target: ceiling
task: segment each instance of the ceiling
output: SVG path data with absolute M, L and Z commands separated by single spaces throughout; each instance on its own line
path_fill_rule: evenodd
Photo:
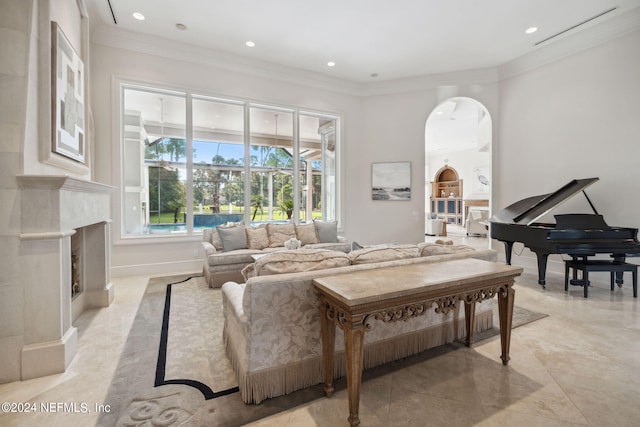
M 94 30 L 120 30 L 154 36 L 219 52 L 223 54 L 315 73 L 357 83 L 393 80 L 418 76 L 495 67 L 551 44 L 558 40 L 630 11 L 640 5 L 640 0 L 395 0 L 325 0 L 318 2 L 291 0 L 86 0 Z M 133 18 L 133 12 L 142 13 L 146 18 L 141 22 Z M 526 35 L 525 30 L 534 25 L 539 31 Z M 250 40 L 256 44 L 249 48 L 244 44 Z M 185 26 L 185 30 L 177 29 L 177 24 Z M 336 64 L 332 67 L 327 65 L 330 60 Z

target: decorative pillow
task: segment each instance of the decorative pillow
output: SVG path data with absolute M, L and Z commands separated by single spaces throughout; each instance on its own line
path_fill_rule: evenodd
M 269 248 L 279 247 L 283 247 L 285 242 L 291 238 L 296 236 L 295 228 L 294 224 L 275 224 L 269 223 L 267 225 L 267 229 L 269 244 Z
M 296 235 L 298 240 L 300 240 L 302 245 L 313 244 L 320 243 L 317 235 L 316 226 L 314 223 L 309 223 L 301 225 L 296 224 L 295 227 Z
M 420 243 L 418 246 L 420 252 L 420 256 L 428 256 L 449 254 L 474 251 L 475 249 L 469 246 L 463 245 L 454 245 L 447 242 L 439 243 L 429 243 Z
M 274 252 L 259 258 L 255 263 L 254 272 L 256 276 L 270 275 L 310 271 L 346 266 L 350 265 L 350 260 L 348 255 L 343 252 L 339 251 L 316 249 L 303 249 L 299 250 L 287 250 Z M 246 272 L 249 273 L 249 268 Z
M 318 237 L 319 243 L 335 243 L 338 241 L 337 228 L 337 222 L 335 221 L 328 222 L 320 221 L 314 221 Z
M 246 234 L 247 244 L 247 248 L 252 249 L 256 249 L 261 250 L 269 246 L 269 240 L 266 225 L 262 225 L 258 227 L 253 227 L 249 226 L 245 228 Z
M 223 250 L 222 241 L 217 230 L 217 227 L 215 227 L 211 229 L 205 229 L 204 231 L 206 238 L 206 240 L 210 242 L 215 248 L 218 252 Z
M 223 251 L 230 251 L 238 249 L 247 249 L 247 238 L 244 225 L 240 225 L 233 227 L 218 227 L 218 233 L 222 241 Z
M 416 258 L 420 256 L 420 252 L 417 245 L 392 245 L 384 244 L 382 245 L 376 245 L 354 250 L 349 253 L 349 256 L 352 264 L 362 264 L 410 258 Z

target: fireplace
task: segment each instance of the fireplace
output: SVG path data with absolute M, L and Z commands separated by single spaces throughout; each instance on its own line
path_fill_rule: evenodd
M 77 350 L 77 331 L 72 322 L 87 308 L 108 306 L 113 300 L 110 272 L 110 195 L 114 187 L 64 176 L 25 175 L 17 177 L 21 192 L 21 209 L 20 260 L 24 278 L 24 306 L 25 313 L 24 342 L 22 350 L 22 380 L 63 372 L 72 360 Z M 78 293 L 72 295 L 73 282 L 77 282 Z
M 76 233 L 71 236 L 71 275 L 70 288 L 72 303 L 75 298 L 81 292 L 82 260 L 81 254 L 82 252 L 82 237 L 81 228 L 79 233 L 76 229 Z M 75 320 L 74 316 L 73 320 Z

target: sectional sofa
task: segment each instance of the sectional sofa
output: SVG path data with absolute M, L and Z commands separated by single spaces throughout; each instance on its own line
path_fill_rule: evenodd
M 325 249 L 349 252 L 352 245 L 344 238 L 337 235 L 337 222 L 314 221 L 304 224 L 276 224 L 272 223 L 253 226 L 246 226 L 240 223 L 232 224 L 210 228 L 204 230 L 202 243 L 205 254 L 203 273 L 210 288 L 219 287 L 227 281 L 243 281 L 241 272 L 244 267 L 254 262 L 258 255 L 284 250 L 286 242 L 291 239 L 299 240 L 303 248 Z
M 419 263 L 431 263 L 470 257 L 492 261 L 496 261 L 496 251 L 490 249 L 476 250 L 466 246 L 452 246 L 425 243 L 417 245 L 381 245 L 354 250 L 348 254 L 339 251 L 321 250 L 307 250 L 283 251 L 264 256 L 242 270 L 247 280 L 226 282 L 222 287 L 223 307 L 225 320 L 223 333 L 227 354 L 237 375 L 243 401 L 247 403 L 259 403 L 265 399 L 285 394 L 320 383 L 322 379 L 322 355 L 318 298 L 312 282 L 314 278 L 357 271 Z M 364 367 L 368 368 L 405 357 L 464 337 L 464 308 L 461 303 L 456 309 L 444 315 L 433 312 L 392 325 L 379 321 L 365 336 L 365 350 Z M 476 333 L 493 327 L 492 312 L 493 300 L 486 300 L 476 306 Z M 337 333 L 335 377 L 343 376 L 345 372 L 343 336 Z

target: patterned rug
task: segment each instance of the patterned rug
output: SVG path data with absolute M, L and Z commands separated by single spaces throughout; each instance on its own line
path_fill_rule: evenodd
M 283 396 L 267 400 L 258 405 L 247 405 L 242 402 L 237 386 L 237 381 L 225 352 L 222 337 L 223 319 L 221 290 L 208 288 L 203 277 L 198 274 L 151 278 L 137 312 L 112 383 L 104 403 L 111 405 L 112 411 L 101 415 L 97 426 L 210 426 L 233 427 L 243 425 L 323 396 L 321 384 Z M 388 365 L 367 370 L 363 378 L 372 378 L 437 355 L 443 351 L 452 350 L 453 346 L 439 347 Z M 515 306 L 513 321 L 514 328 L 547 316 Z M 499 334 L 498 328 L 476 335 L 476 342 Z M 335 384 L 337 390 L 346 387 L 346 382 L 342 379 Z M 498 325 L 496 312 L 493 324 Z

